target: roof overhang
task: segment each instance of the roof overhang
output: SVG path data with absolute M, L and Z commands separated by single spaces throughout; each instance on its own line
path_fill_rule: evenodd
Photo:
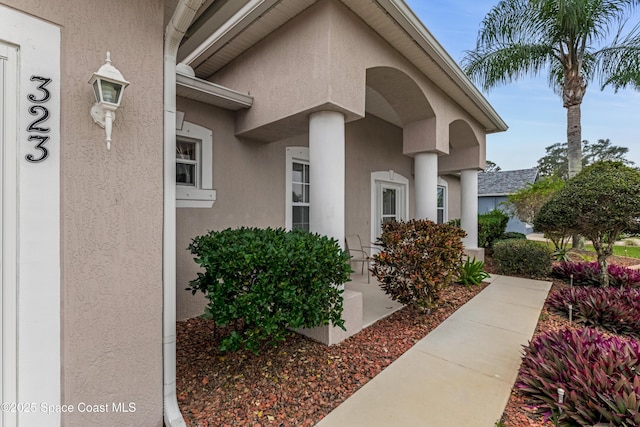
M 339 0 L 344 4 L 415 66 L 430 80 L 482 126 L 486 133 L 507 131 L 507 125 L 457 64 L 411 10 L 403 0 Z M 316 2 L 316 0 L 218 0 L 219 13 L 229 17 L 221 24 L 215 21 L 216 14 L 208 18 L 205 10 L 201 12 L 202 20 L 179 49 L 178 60 L 192 66 L 198 78 L 207 79 L 259 41 Z
M 219 85 L 203 80 L 184 72 L 176 71 L 176 94 L 182 97 L 198 101 L 207 104 L 234 111 L 251 107 L 253 101 L 252 97 Z
M 385 11 L 402 29 L 410 40 L 390 43 L 406 57 L 411 60 L 416 48 L 422 49 L 439 69 L 434 70 L 431 64 L 412 61 L 428 77 L 464 109 L 471 113 L 474 118 L 483 124 L 487 133 L 492 133 L 506 131 L 508 126 L 451 56 L 446 51 L 403 0 L 375 0 Z M 346 4 L 357 4 L 361 7 L 362 2 L 358 0 L 342 0 Z M 484 118 L 480 119 L 479 112 Z M 385 31 L 381 29 L 379 33 Z

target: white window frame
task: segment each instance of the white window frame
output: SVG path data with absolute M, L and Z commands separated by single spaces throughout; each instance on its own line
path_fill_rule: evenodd
M 443 188 L 444 193 L 443 202 L 443 208 L 437 207 L 437 210 L 443 210 L 443 223 L 446 223 L 448 220 L 448 182 L 442 178 L 438 176 L 438 188 Z
M 382 208 L 380 197 L 381 189 L 386 186 L 398 189 L 398 200 L 396 201 L 398 208 L 398 216 L 400 220 L 407 220 L 409 211 L 409 180 L 405 177 L 391 170 L 387 171 L 377 171 L 371 173 L 371 218 L 370 241 L 375 242 L 381 233 L 379 222 L 382 216 L 381 210 Z
M 201 185 L 201 170 L 202 164 L 201 145 L 202 145 L 200 140 L 194 140 L 190 138 L 177 137 L 176 141 L 176 145 L 182 143 L 193 144 L 195 157 L 194 159 L 185 159 L 176 157 L 176 169 L 178 164 L 189 165 L 193 165 L 195 174 L 193 185 L 183 183 L 176 180 L 176 185 L 188 187 L 193 188 L 199 188 Z
M 196 182 L 196 186 L 176 184 L 176 208 L 211 208 L 216 200 L 216 192 L 213 188 L 213 131 L 199 125 L 185 121 L 176 125 L 176 140 L 181 140 L 189 142 L 195 142 L 197 145 L 196 149 L 198 165 L 196 167 L 197 171 Z
M 309 164 L 309 147 L 286 147 L 286 163 L 285 168 L 286 172 L 285 181 L 285 229 L 292 230 L 293 218 L 292 210 L 294 205 L 291 196 L 292 192 L 292 171 L 293 163 L 297 162 L 305 164 Z

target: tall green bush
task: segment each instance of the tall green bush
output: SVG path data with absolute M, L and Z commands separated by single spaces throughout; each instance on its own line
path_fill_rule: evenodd
M 551 196 L 560 189 L 564 187 L 564 180 L 555 175 L 539 178 L 535 183 L 526 185 L 526 187 L 521 189 L 515 193 L 508 196 L 504 205 L 507 211 L 521 221 L 527 223 L 532 223 L 535 216 L 540 209 Z
M 498 209 L 493 210 L 478 216 L 478 246 L 486 248 L 492 246 L 493 242 L 500 239 L 505 232 L 510 217 L 505 213 Z
M 640 216 L 640 172 L 619 162 L 604 161 L 592 164 L 567 182 L 564 188 L 555 193 L 542 207 L 534 219 L 534 227 L 547 233 L 552 232 L 580 234 L 592 241 L 598 258 L 603 286 L 608 286 L 608 268 L 607 257 L 612 255 L 614 242 L 622 232 L 632 229 Z
M 209 301 L 204 315 L 215 321 L 217 325 L 225 326 L 233 322 L 243 325 L 242 329 L 222 338 L 221 350 L 234 350 L 244 347 L 257 352 L 261 342 L 267 340 L 273 342 L 284 339 L 291 329 L 314 327 L 331 323 L 344 329 L 344 322 L 341 318 L 342 308 L 342 290 L 338 285 L 348 282 L 350 271 L 348 254 L 342 250 L 336 240 L 299 230 L 289 231 L 282 229 L 239 228 L 216 231 L 194 238 L 188 249 L 195 255 L 195 262 L 204 269 L 187 289 L 194 294 L 199 291 L 205 294 Z
M 428 310 L 436 306 L 441 291 L 455 280 L 462 261 L 463 247 L 461 239 L 467 234 L 459 228 L 448 224 L 437 224 L 428 220 L 413 220 L 406 222 L 390 222 L 383 225 L 383 232 L 378 242 L 382 249 L 380 253 L 375 255 L 372 271 L 381 284 L 381 288 L 394 300 Z
M 497 265 L 498 271 L 501 274 L 531 277 L 545 277 L 550 274 L 552 265 L 551 260 L 551 251 L 545 246 L 532 241 L 511 239 L 496 242 L 493 247 L 493 257 Z

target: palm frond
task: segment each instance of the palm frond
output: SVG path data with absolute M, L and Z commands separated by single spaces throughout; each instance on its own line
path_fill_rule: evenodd
M 486 16 L 482 22 L 475 50 L 467 51 L 462 63 L 465 70 L 484 90 L 513 81 L 526 75 L 538 75 L 547 67 L 549 84 L 557 94 L 561 94 L 565 79 L 580 76 L 586 84 L 598 75 L 603 87 L 609 85 L 616 88 L 632 85 L 638 86 L 638 64 L 640 60 L 640 39 L 637 27 L 626 37 L 618 30 L 613 44 L 601 49 L 618 26 L 623 27 L 625 15 L 640 6 L 640 0 L 501 0 Z
M 476 48 L 481 49 L 484 47 L 499 44 L 517 43 L 526 41 L 532 34 L 530 30 L 531 20 L 531 15 L 528 0 L 518 0 L 512 1 L 506 0 L 502 0 L 486 15 L 481 24 L 481 29 L 478 35 Z
M 617 90 L 629 86 L 640 89 L 640 23 L 635 25 L 628 34 L 623 34 L 624 28 L 624 23 L 622 23 L 612 43 L 602 48 L 593 54 L 597 60 L 597 72 L 602 90 L 605 86 L 610 86 Z
M 461 64 L 469 76 L 486 91 L 493 87 L 512 82 L 526 75 L 538 75 L 554 60 L 553 51 L 549 46 L 541 45 L 509 44 L 511 45 L 500 46 L 492 50 L 467 51 Z

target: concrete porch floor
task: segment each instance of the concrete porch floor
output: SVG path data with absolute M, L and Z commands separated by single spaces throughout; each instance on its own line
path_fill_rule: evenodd
M 371 325 L 377 321 L 388 316 L 403 307 L 403 305 L 393 300 L 385 294 L 374 277 L 370 277 L 370 283 L 367 283 L 367 277 L 366 273 L 362 275 L 354 272 L 351 276 L 351 282 L 345 283 L 345 289 L 362 293 L 363 307 L 363 312 L 362 327 L 365 328 Z

